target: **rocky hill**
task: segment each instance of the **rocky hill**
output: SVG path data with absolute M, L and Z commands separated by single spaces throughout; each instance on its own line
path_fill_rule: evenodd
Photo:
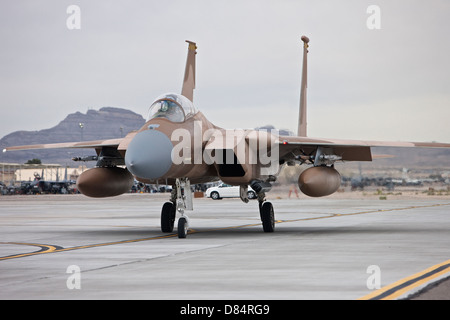
M 38 131 L 18 131 L 7 135 L 0 140 L 0 151 L 7 146 L 13 146 L 33 144 L 65 142 L 120 138 L 126 135 L 130 131 L 139 129 L 145 122 L 144 118 L 140 115 L 125 109 L 109 107 L 105 107 L 98 110 L 90 110 L 85 114 L 78 112 L 70 114 L 55 127 Z M 1 162 L 24 163 L 28 160 L 35 158 L 41 159 L 43 163 L 48 163 L 66 165 L 74 165 L 71 158 L 77 156 L 95 154 L 94 150 L 86 149 L 57 149 L 53 150 L 36 150 L 11 152 L 3 153 Z M 80 129 L 80 123 L 84 125 Z

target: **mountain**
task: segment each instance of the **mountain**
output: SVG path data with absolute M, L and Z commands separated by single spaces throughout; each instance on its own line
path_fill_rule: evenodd
M 145 122 L 144 118 L 140 115 L 126 109 L 110 107 L 104 107 L 99 110 L 88 110 L 86 114 L 79 112 L 70 114 L 55 127 L 38 131 L 17 131 L 7 135 L 0 140 L 0 151 L 7 146 L 15 146 L 33 144 L 84 141 L 104 139 L 110 139 L 123 137 L 130 131 L 139 129 Z M 20 163 L 24 163 L 29 160 L 35 158 L 41 159 L 43 163 L 52 164 L 71 165 L 75 164 L 70 158 L 82 155 L 95 155 L 94 149 L 53 149 L 49 150 L 37 150 L 10 152 L 1 154 L 1 162 Z M 84 128 L 79 127 L 81 122 Z

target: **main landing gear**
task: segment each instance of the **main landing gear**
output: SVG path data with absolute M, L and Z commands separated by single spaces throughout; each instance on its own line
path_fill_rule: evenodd
M 186 238 L 188 231 L 189 226 L 189 222 L 188 218 L 184 213 L 185 210 L 193 210 L 192 191 L 191 191 L 189 179 L 185 178 L 180 179 L 176 179 L 176 184 L 174 189 L 172 190 L 170 202 L 164 203 L 161 213 L 161 230 L 166 233 L 173 232 L 175 221 L 177 211 L 181 216 L 178 221 L 178 229 L 177 227 L 178 238 Z
M 266 202 L 265 199 L 265 194 L 266 193 L 262 192 L 258 194 L 258 197 L 259 207 L 261 222 L 262 220 L 263 231 L 266 232 L 274 232 L 275 226 L 275 219 L 273 206 L 270 202 Z
M 265 191 L 261 190 L 264 188 L 258 188 L 258 185 L 253 185 L 254 189 L 259 189 L 259 192 L 257 192 L 257 198 L 259 205 L 260 216 L 262 223 L 264 233 L 265 232 L 274 232 L 275 226 L 275 221 L 273 205 L 269 202 L 266 202 L 265 197 Z M 244 186 L 240 185 L 240 196 L 241 200 L 245 203 L 249 203 L 248 194 L 248 186 Z M 270 190 L 267 185 L 263 185 L 266 187 L 266 190 Z

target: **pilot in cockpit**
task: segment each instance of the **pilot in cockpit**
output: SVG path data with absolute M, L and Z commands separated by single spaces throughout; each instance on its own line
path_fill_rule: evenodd
M 156 101 L 150 106 L 147 121 L 151 119 L 158 118 L 163 118 L 167 119 L 172 122 L 183 122 L 197 112 L 193 105 L 191 101 L 181 95 L 175 94 L 166 94 L 156 99 Z

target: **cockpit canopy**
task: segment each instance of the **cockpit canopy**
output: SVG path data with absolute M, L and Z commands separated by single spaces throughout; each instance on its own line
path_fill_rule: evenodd
M 172 122 L 183 122 L 194 115 L 198 112 L 191 101 L 182 95 L 174 93 L 168 93 L 158 97 L 152 105 L 150 106 L 148 114 L 147 121 L 156 118 L 165 118 Z

